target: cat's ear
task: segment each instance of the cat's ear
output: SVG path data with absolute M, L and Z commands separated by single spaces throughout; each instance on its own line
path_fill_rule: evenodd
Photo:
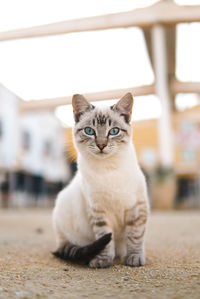
M 85 98 L 85 97 L 79 94 L 74 94 L 72 98 L 72 103 L 74 116 L 75 122 L 78 122 L 80 118 L 80 116 L 85 112 L 94 109 L 94 106 L 89 103 Z
M 133 103 L 134 102 L 133 97 L 131 93 L 128 93 L 124 95 L 115 105 L 110 108 L 115 111 L 116 111 L 121 114 L 120 115 L 124 116 L 125 121 L 128 123 L 130 122 L 131 118 Z

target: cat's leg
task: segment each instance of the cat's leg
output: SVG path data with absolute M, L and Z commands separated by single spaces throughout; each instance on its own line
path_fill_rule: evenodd
M 121 260 L 122 259 L 126 256 L 126 240 L 124 234 L 124 232 L 122 232 L 120 238 L 119 237 L 116 239 L 115 240 L 115 258 L 117 258 Z
M 126 224 L 126 240 L 127 254 L 125 258 L 125 264 L 129 266 L 143 266 L 145 263 L 144 242 L 144 237 L 147 219 L 148 213 L 148 209 L 147 202 L 145 201 L 139 201 L 136 206 L 126 212 L 125 218 Z
M 103 251 L 90 261 L 89 266 L 92 268 L 105 268 L 110 266 L 114 263 L 113 262 L 115 256 L 115 252 L 114 237 L 112 228 L 109 225 L 106 215 L 103 210 L 97 209 L 93 209 L 90 218 L 90 222 L 94 232 L 96 240 L 108 233 L 112 233 L 112 239 Z

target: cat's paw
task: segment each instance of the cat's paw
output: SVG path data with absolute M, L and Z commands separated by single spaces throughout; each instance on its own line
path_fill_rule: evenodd
M 145 257 L 144 253 L 140 253 L 136 254 L 134 253 L 132 254 L 131 254 L 127 256 L 126 255 L 125 261 L 125 265 L 135 267 L 137 267 L 145 265 L 146 261 L 145 262 Z
M 105 268 L 110 267 L 113 263 L 113 258 L 108 256 L 109 257 L 104 257 L 98 256 L 96 257 L 90 261 L 89 266 L 91 268 Z

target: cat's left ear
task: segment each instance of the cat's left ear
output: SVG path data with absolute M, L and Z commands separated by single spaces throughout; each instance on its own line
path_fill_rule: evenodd
M 130 122 L 131 118 L 133 103 L 134 102 L 133 97 L 131 93 L 128 93 L 124 95 L 115 105 L 110 108 L 115 111 L 116 111 L 121 114 L 120 115 L 124 116 L 125 121 L 128 123 Z
M 94 109 L 95 107 L 88 102 L 85 98 L 85 97 L 79 94 L 74 94 L 72 98 L 72 103 L 74 115 L 75 122 L 78 122 L 80 118 L 80 116 L 85 112 Z

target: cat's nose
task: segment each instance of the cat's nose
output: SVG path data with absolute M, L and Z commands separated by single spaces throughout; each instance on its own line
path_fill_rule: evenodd
M 106 146 L 106 144 L 97 144 L 98 148 L 102 151 Z

